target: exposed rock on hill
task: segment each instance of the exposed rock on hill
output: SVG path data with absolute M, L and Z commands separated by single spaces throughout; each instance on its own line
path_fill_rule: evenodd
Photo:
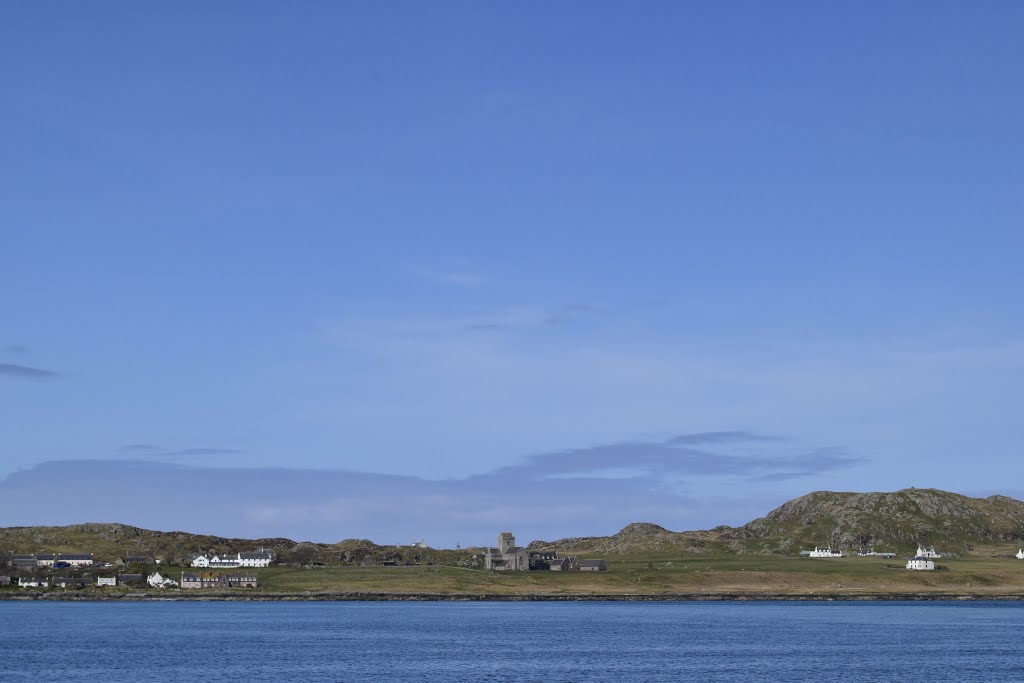
M 779 554 L 794 554 L 817 545 L 831 545 L 848 551 L 873 547 L 880 551 L 911 552 L 919 543 L 937 546 L 940 551 L 964 555 L 979 545 L 1024 544 L 1024 502 L 1001 495 L 980 499 L 933 489 L 906 489 L 889 493 L 814 492 L 788 502 L 764 516 L 738 528 L 724 526 L 705 531 L 672 532 L 654 524 L 640 523 L 629 525 L 613 536 L 576 538 L 534 542 L 530 549 L 554 549 L 566 553 L 588 552 L 614 554 L 695 552 Z
M 554 549 L 563 554 L 596 553 L 628 554 L 632 553 L 703 552 L 716 540 L 717 533 L 707 531 L 673 532 L 653 523 L 642 522 L 629 524 L 613 536 L 569 538 L 556 541 L 535 541 L 528 546 L 530 550 Z
M 874 547 L 899 551 L 911 550 L 919 543 L 938 546 L 947 552 L 963 553 L 980 544 L 1019 543 L 1024 541 L 1024 502 L 1001 495 L 980 499 L 934 489 L 911 488 L 889 493 L 814 492 L 788 502 L 759 519 L 723 534 L 723 540 L 754 551 L 791 552 L 818 544 L 829 544 L 846 548 Z

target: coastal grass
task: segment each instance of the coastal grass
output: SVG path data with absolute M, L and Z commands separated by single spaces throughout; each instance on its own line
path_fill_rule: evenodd
M 277 593 L 329 592 L 524 595 L 534 594 L 567 595 L 605 594 L 622 595 L 705 593 L 785 594 L 804 595 L 818 593 L 871 594 L 899 593 L 1024 594 L 1024 561 L 991 558 L 939 559 L 939 570 L 927 572 L 907 571 L 904 560 L 881 560 L 874 558 L 816 559 L 775 557 L 681 557 L 677 555 L 607 560 L 608 572 L 495 572 L 446 566 L 301 568 L 273 567 L 259 570 L 262 592 Z
M 714 556 L 678 553 L 606 557 L 608 572 L 493 572 L 456 566 L 420 565 L 394 567 L 303 567 L 275 566 L 252 570 L 260 579 L 259 589 L 232 589 L 231 593 L 242 592 L 271 596 L 308 596 L 332 594 L 474 596 L 585 596 L 590 595 L 637 596 L 721 594 L 814 596 L 821 595 L 895 595 L 906 594 L 997 595 L 1024 595 L 1024 561 L 1003 557 L 944 558 L 937 560 L 938 571 L 921 572 L 905 570 L 906 560 L 850 557 L 827 559 L 769 556 Z M 84 588 L 78 593 L 111 596 L 126 594 L 126 588 Z M 202 571 L 184 567 L 147 567 L 178 580 L 182 572 Z M 221 589 L 177 591 L 179 596 L 213 594 Z M 155 590 L 147 588 L 127 593 Z

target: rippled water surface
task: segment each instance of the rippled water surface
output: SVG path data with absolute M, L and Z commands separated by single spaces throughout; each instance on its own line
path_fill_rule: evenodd
M 1005 603 L 249 603 L 165 602 L 158 603 L 0 603 L 0 681 L 352 681 L 374 679 L 417 681 L 728 681 L 817 679 L 963 681 L 1024 681 L 1024 603 Z

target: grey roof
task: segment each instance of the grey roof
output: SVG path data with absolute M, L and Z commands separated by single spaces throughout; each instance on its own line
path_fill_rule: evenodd
M 604 566 L 605 562 L 599 559 L 590 559 L 586 560 L 582 560 L 580 563 L 580 567 L 595 567 Z
M 66 554 L 62 553 L 58 556 L 61 561 L 70 560 L 93 560 L 93 553 L 83 554 Z
M 265 559 L 272 560 L 274 556 L 272 552 L 264 551 L 255 551 L 253 552 L 244 552 L 239 554 L 242 559 Z
M 36 557 L 39 560 L 53 560 L 55 559 L 55 555 L 53 554 L 37 554 Z

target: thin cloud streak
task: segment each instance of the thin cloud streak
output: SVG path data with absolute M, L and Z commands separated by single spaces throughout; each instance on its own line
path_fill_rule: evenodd
M 9 364 L 5 363 L 0 365 L 0 376 L 4 376 L 29 379 L 50 379 L 59 376 L 58 372 L 45 369 L 16 364 Z

